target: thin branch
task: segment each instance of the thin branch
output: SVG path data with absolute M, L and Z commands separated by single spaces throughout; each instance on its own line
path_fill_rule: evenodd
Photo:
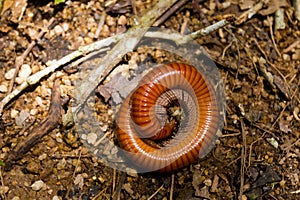
M 162 24 L 167 19 L 179 8 L 183 6 L 187 1 L 188 0 L 180 0 L 175 4 L 164 14 L 152 25 L 154 26 L 158 26 Z
M 243 141 L 243 145 L 241 155 L 241 161 L 240 178 L 240 187 L 239 198 L 237 199 L 242 200 L 243 198 L 242 199 L 243 194 L 244 190 L 243 191 L 244 184 L 245 168 L 246 152 L 246 147 L 247 149 L 246 142 L 246 136 L 245 127 L 243 119 L 241 119 L 241 128 Z
M 30 148 L 40 141 L 41 138 L 43 137 L 52 130 L 60 123 L 61 117 L 61 107 L 59 82 L 57 79 L 54 83 L 52 91 L 51 100 L 51 104 L 49 110 L 48 116 L 38 125 L 33 128 L 28 135 L 23 141 L 19 142 L 12 152 L 10 152 L 5 160 L 6 161 L 5 170 L 10 170 L 11 166 L 12 166 L 13 162 L 19 160 L 26 153 L 30 150 Z
M 14 69 L 16 69 L 14 73 L 13 78 L 11 79 L 9 88 L 7 93 L 10 94 L 13 88 L 16 77 L 19 71 L 21 65 L 23 64 L 24 60 L 31 51 L 34 46 L 35 46 L 36 42 L 36 41 L 40 40 L 43 35 L 48 31 L 48 29 L 54 21 L 54 18 L 51 18 L 46 26 L 46 28 L 41 30 L 41 31 L 38 35 L 36 39 L 37 40 L 32 41 L 27 48 L 23 53 L 22 55 L 17 57 L 15 62 L 16 68 Z

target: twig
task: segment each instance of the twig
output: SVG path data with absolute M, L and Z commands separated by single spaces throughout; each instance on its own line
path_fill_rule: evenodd
M 76 164 L 72 175 L 72 179 L 69 180 L 69 184 L 68 184 L 66 196 L 69 196 L 69 194 L 71 190 L 72 185 L 72 181 L 75 179 L 75 175 L 80 163 L 81 162 L 79 162 L 82 157 L 81 158 L 82 153 L 82 149 L 80 149 L 79 155 L 78 155 Z
M 118 182 L 118 184 L 116 186 L 112 196 L 111 199 L 115 200 L 119 200 L 120 198 L 120 194 L 121 190 L 126 178 L 126 173 L 122 172 L 120 172 L 120 176 Z M 114 178 L 116 174 L 116 169 L 114 169 Z
M 113 175 L 112 188 L 112 194 L 116 193 L 115 192 L 116 182 L 116 169 L 113 169 Z
M 271 38 L 272 42 L 274 46 L 274 48 L 276 52 L 279 56 L 280 58 L 281 56 L 281 54 L 278 49 L 274 38 L 273 29 L 273 24 L 271 18 L 268 16 L 267 18 L 269 22 L 269 26 Z
M 300 39 L 299 39 L 294 42 L 289 46 L 285 49 L 284 48 L 283 53 L 287 53 L 291 51 L 293 49 L 300 43 Z
M 2 174 L 2 168 L 0 165 L 0 176 L 1 186 L 5 186 L 4 183 L 3 177 Z M 1 197 L 6 200 L 8 199 L 6 195 L 7 194 L 4 194 L 0 196 Z
M 190 35 L 192 39 L 196 39 L 203 36 L 210 34 L 212 32 L 213 32 L 218 29 L 225 26 L 230 23 L 231 23 L 236 19 L 232 16 L 228 16 L 227 18 L 226 16 L 226 19 L 221 20 L 214 24 L 198 31 L 191 33 Z
M 171 182 L 170 195 L 170 200 L 173 200 L 173 196 L 174 186 L 174 180 L 175 176 L 173 173 L 171 177 Z
M 85 56 L 78 59 L 70 65 L 70 68 L 72 68 L 89 59 L 103 52 L 106 52 L 111 49 L 108 47 L 107 48 L 103 48 L 99 50 L 96 50 Z
M 255 5 L 251 8 L 238 17 L 238 18 L 235 23 L 237 25 L 239 25 L 251 18 L 260 10 L 262 9 L 264 4 L 263 1 L 261 1 Z
M 99 36 L 104 24 L 106 16 L 106 15 L 105 11 L 101 16 L 97 29 L 95 33 L 94 37 L 96 40 Z
M 2 173 L 2 168 L 0 165 L 0 174 L 1 186 L 5 186 L 4 183 Z M 7 194 L 2 194 L 1 196 L 0 194 L 0 199 L 1 197 L 6 200 L 7 199 L 8 199 L 6 195 Z
M 263 135 L 256 140 L 251 143 L 250 146 L 249 150 L 248 163 L 247 167 L 250 167 L 251 166 L 251 162 L 252 150 L 254 144 L 259 141 L 263 139 L 266 133 L 265 131 L 263 134 Z
M 51 101 L 51 106 L 50 104 L 49 112 L 47 118 L 42 121 L 38 126 L 34 127 L 25 139 L 19 143 L 17 145 L 13 151 L 9 153 L 6 159 L 5 158 L 6 161 L 5 170 L 10 170 L 11 166 L 12 166 L 13 162 L 19 160 L 26 153 L 30 150 L 30 148 L 40 141 L 41 138 L 43 137 L 52 130 L 58 125 L 61 119 L 61 110 L 60 95 L 59 80 L 55 80 L 52 90 Z
M 163 188 L 164 184 L 162 185 L 146 200 L 150 200 Z
M 243 119 L 241 117 L 241 125 L 242 133 L 243 143 L 243 147 L 241 153 L 241 165 L 240 174 L 241 172 L 240 177 L 240 187 L 239 198 L 237 199 L 242 200 L 243 192 L 245 171 L 245 167 L 246 153 L 247 144 L 246 143 L 246 138 L 245 127 Z
M 14 73 L 13 78 L 11 79 L 9 88 L 7 94 L 10 94 L 13 88 L 16 77 L 19 71 L 21 65 L 22 65 L 25 58 L 30 52 L 35 45 L 36 43 L 36 41 L 40 40 L 43 35 L 48 31 L 48 29 L 54 21 L 54 18 L 51 18 L 46 26 L 46 28 L 41 30 L 36 39 L 37 40 L 32 41 L 29 45 L 25 51 L 22 55 L 17 57 L 15 61 L 16 69 Z
M 152 25 L 154 26 L 158 26 L 162 24 L 165 20 L 169 18 L 169 16 L 173 14 L 177 9 L 184 5 L 187 1 L 188 0 L 180 0 L 175 4 L 164 14 Z

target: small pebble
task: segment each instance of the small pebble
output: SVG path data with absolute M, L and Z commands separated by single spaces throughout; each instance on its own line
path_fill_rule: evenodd
M 115 26 L 116 24 L 116 22 L 114 18 L 108 15 L 107 14 L 106 20 L 106 24 L 109 26 Z
M 74 184 L 79 186 L 79 188 L 83 188 L 84 184 L 84 179 L 82 175 L 80 174 L 79 174 L 75 177 Z
M 129 183 L 125 183 L 124 185 L 123 183 L 123 189 L 124 187 L 125 191 L 131 195 L 135 194 L 134 193 L 134 191 L 132 189 L 130 184 Z
M 34 115 L 33 116 L 37 114 L 38 113 L 38 109 L 34 109 L 36 108 L 30 110 L 30 115 Z
M 110 35 L 110 31 L 108 26 L 106 24 L 104 25 L 103 26 L 103 27 L 101 31 L 101 34 L 100 35 L 104 37 L 108 37 Z
M 292 60 L 300 60 L 300 49 L 297 49 L 293 55 L 292 56 Z
M 42 106 L 43 106 L 43 101 L 41 97 L 39 96 L 38 95 L 35 99 L 35 100 L 37 104 L 37 105 Z
M 56 166 L 58 170 L 62 170 L 66 168 L 65 167 L 67 163 L 65 159 L 64 158 L 58 162 L 57 166 Z
M 13 109 L 13 111 L 12 109 L 10 114 L 11 118 L 15 119 L 18 115 L 19 113 L 19 111 Z
M 0 85 L 0 92 L 2 93 L 6 93 L 8 90 L 7 86 L 5 85 Z
M 61 199 L 57 196 L 53 196 L 52 200 L 59 200 Z
M 97 138 L 97 134 L 93 133 L 89 133 L 87 136 L 87 142 L 90 144 L 95 144 Z
M 22 65 L 20 70 L 18 76 L 15 81 L 17 84 L 21 84 L 29 77 L 32 72 L 32 71 L 29 65 L 27 64 L 23 64 L 25 65 Z
M 31 185 L 31 188 L 35 191 L 39 191 L 43 186 L 44 188 L 45 184 L 42 180 L 39 180 L 35 182 Z
M 9 190 L 9 187 L 7 186 L 0 186 L 0 194 L 2 195 L 6 194 Z
M 205 185 L 207 186 L 211 186 L 212 184 L 212 180 L 210 179 L 206 179 L 204 182 Z
M 281 55 L 283 56 L 283 60 L 288 61 L 290 61 L 290 55 L 286 54 Z
M 30 114 L 24 110 L 21 110 L 21 111 L 18 117 L 17 116 L 15 120 L 16 122 L 17 127 L 18 126 L 22 126 L 23 125 L 25 120 L 30 116 Z
M 28 34 L 30 37 L 30 38 L 34 40 L 37 39 L 38 34 L 37 30 L 34 29 L 29 27 L 28 30 Z
M 127 23 L 127 18 L 123 15 L 119 17 L 117 23 L 119 24 L 117 25 L 125 26 Z
M 63 23 L 62 27 L 63 27 L 64 32 L 67 32 L 69 29 L 69 24 L 67 23 Z
M 58 36 L 64 33 L 64 29 L 59 25 L 57 25 L 54 27 L 54 31 L 57 36 Z
M 6 72 L 4 76 L 6 78 L 4 79 L 11 80 L 12 79 L 16 70 L 14 67 L 13 69 L 11 69 L 7 72 Z
M 13 200 L 20 200 L 20 197 L 16 196 L 11 199 Z
M 45 153 L 41 154 L 38 158 L 39 160 L 43 160 L 47 158 L 47 155 L 48 154 Z
M 23 64 L 20 69 L 18 75 L 18 77 L 25 79 L 29 77 L 32 72 L 30 65 L 26 64 Z

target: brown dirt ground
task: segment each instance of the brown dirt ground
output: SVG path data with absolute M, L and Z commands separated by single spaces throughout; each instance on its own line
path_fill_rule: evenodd
M 300 121 L 300 70 L 300 29 L 291 2 L 283 7 L 285 28 L 281 30 L 274 30 L 274 5 L 270 4 L 264 7 L 265 11 L 238 25 L 229 25 L 198 40 L 216 62 L 224 83 L 226 98 L 226 119 L 222 133 L 213 150 L 204 158 L 185 168 L 171 174 L 162 174 L 152 173 L 132 175 L 117 171 L 105 166 L 95 157 L 89 153 L 79 140 L 76 130 L 71 127 L 64 129 L 59 125 L 44 137 L 7 171 L 0 166 L 0 199 L 164 199 L 261 199 L 299 199 Z M 47 61 L 57 59 L 75 50 L 82 45 L 126 31 L 130 26 L 130 17 L 135 13 L 139 15 L 156 2 L 136 0 L 134 10 L 128 1 L 99 1 L 69 1 L 65 4 L 54 5 L 52 1 L 29 1 L 26 7 L 23 1 L 14 1 L 21 3 L 16 7 L 8 3 L 1 15 L 0 26 L 0 85 L 5 88 L 0 90 L 0 100 L 6 96 L 6 90 L 10 84 L 9 71 L 16 67 L 16 60 L 26 49 L 31 41 L 35 40 L 44 25 L 54 18 L 54 22 L 49 29 L 23 60 L 23 71 L 29 65 L 33 74 L 45 68 Z M 50 103 L 50 95 L 53 85 L 54 75 L 49 75 L 14 99 L 4 110 L 0 124 L 0 165 L 7 163 L 5 159 L 17 144 L 24 140 L 32 128 L 36 126 L 47 116 Z M 242 5 L 233 0 L 228 6 L 222 1 L 193 1 L 180 8 L 160 26 L 179 32 L 189 33 L 212 24 L 226 14 L 241 15 L 244 11 Z M 78 72 L 84 67 L 92 67 L 96 64 L 85 64 L 79 66 L 59 68 L 59 74 L 62 102 L 67 102 Z M 99 94 L 97 98 L 98 119 L 102 122 L 101 129 L 113 137 L 114 127 L 112 109 Z M 123 62 L 134 59 L 142 61 L 159 57 L 167 58 L 154 52 L 149 58 L 144 51 L 127 55 Z M 93 38 L 105 12 L 103 26 L 98 39 Z M 44 181 L 37 190 L 33 184 L 40 180 Z M 256 1 L 245 1 L 250 4 Z M 263 59 L 267 62 L 261 65 Z

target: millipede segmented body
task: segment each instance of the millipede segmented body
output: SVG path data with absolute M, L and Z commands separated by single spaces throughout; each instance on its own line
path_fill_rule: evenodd
M 194 67 L 190 65 L 181 63 L 170 63 L 161 65 L 153 69 L 142 78 L 137 86 L 124 101 L 120 108 L 116 121 L 119 146 L 124 150 L 127 157 L 138 167 L 144 171 L 173 171 L 188 165 L 195 161 L 198 157 L 202 157 L 208 153 L 217 138 L 216 133 L 221 122 L 219 104 L 215 90 L 209 80 Z M 182 111 L 181 117 L 179 122 L 170 117 L 167 110 L 174 105 L 180 105 L 178 111 Z M 167 142 L 160 142 L 167 137 Z

